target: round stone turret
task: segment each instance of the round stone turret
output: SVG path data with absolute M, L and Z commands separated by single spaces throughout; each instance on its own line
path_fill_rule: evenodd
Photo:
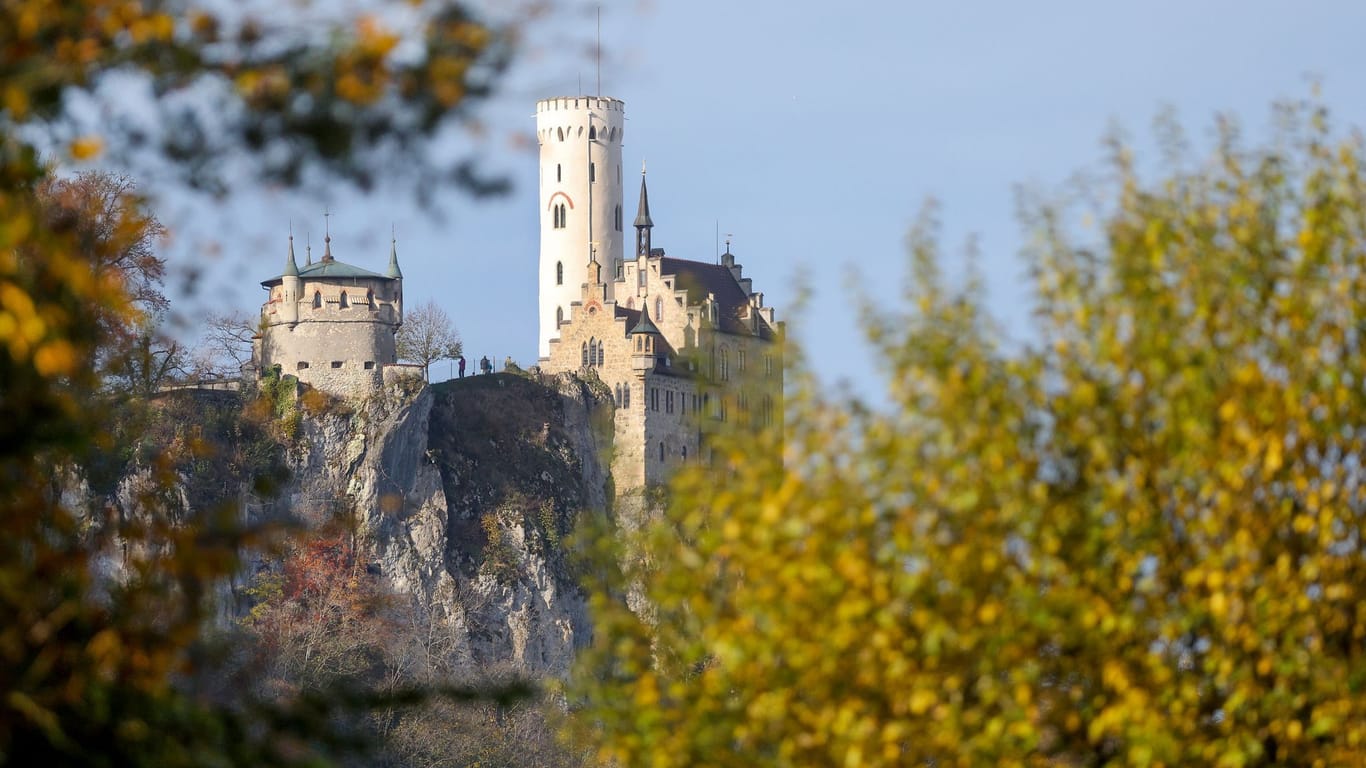
M 569 316 L 571 302 L 580 300 L 582 286 L 587 280 L 587 266 L 593 258 L 602 265 L 609 288 L 621 268 L 623 256 L 623 204 L 621 158 L 624 123 L 624 101 L 599 95 L 543 99 L 537 103 L 537 136 L 540 147 L 540 178 L 539 355 L 548 356 L 550 340 L 558 336 L 558 318 Z

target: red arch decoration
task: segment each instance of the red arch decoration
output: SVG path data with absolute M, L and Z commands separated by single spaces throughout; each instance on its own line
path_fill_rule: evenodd
M 553 194 L 550 197 L 547 204 L 547 210 L 550 210 L 553 206 L 557 198 L 563 197 L 571 210 L 575 208 L 575 206 L 571 198 L 563 191 L 558 191 Z

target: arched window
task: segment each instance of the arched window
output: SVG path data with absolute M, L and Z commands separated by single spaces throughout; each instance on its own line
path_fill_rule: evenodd
M 556 267 L 556 285 L 563 285 L 563 266 L 562 262 L 557 262 Z
M 558 130 L 558 138 L 560 141 L 564 141 L 564 130 L 562 126 L 556 130 Z
M 663 308 L 664 305 L 661 297 L 656 296 L 655 305 L 655 320 L 662 320 Z
M 581 367 L 587 368 L 589 364 L 589 350 L 588 345 L 586 342 L 581 345 Z
M 590 338 L 587 349 L 588 351 L 587 366 L 595 366 L 597 363 L 597 343 L 594 338 Z
M 316 291 L 315 292 L 312 305 L 314 309 L 318 309 L 322 307 L 322 300 L 320 292 Z
M 595 126 L 590 125 L 589 130 L 589 140 L 596 140 L 597 134 Z
M 597 364 L 600 368 L 604 364 L 605 360 L 603 341 L 599 341 L 597 345 Z
M 340 308 L 349 308 L 349 303 L 347 294 L 344 290 L 340 297 Z
M 631 388 L 629 384 L 623 384 L 623 408 L 629 408 L 631 404 Z
M 619 408 L 621 407 L 621 384 L 614 385 L 614 405 Z
M 723 347 L 719 349 L 718 362 L 718 374 L 721 381 L 727 381 L 729 378 L 728 352 L 727 348 Z
M 366 305 L 370 307 L 374 307 L 374 297 L 373 290 L 367 290 L 366 299 Z

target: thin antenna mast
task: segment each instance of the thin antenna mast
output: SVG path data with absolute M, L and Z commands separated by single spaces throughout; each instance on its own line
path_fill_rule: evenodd
M 597 95 L 601 98 L 601 3 L 597 7 L 597 38 L 595 47 L 596 67 L 597 71 L 596 90 Z

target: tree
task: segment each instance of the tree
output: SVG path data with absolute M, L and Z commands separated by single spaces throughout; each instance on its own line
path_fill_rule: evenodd
M 1033 204 L 1037 341 L 1021 349 L 1003 346 L 985 314 L 978 280 L 950 289 L 938 271 L 932 216 L 914 231 L 905 308 L 868 307 L 865 328 L 884 361 L 890 409 L 826 399 L 799 361 L 792 375 L 784 445 L 773 435 L 735 435 L 716 443 L 716 470 L 693 466 L 678 474 L 664 520 L 651 527 L 624 579 L 595 589 L 596 635 L 576 688 L 582 736 L 620 765 L 1350 765 L 1366 761 L 1366 503 L 1360 458 L 1365 450 L 1366 192 L 1361 139 L 1336 140 L 1320 107 L 1286 108 L 1284 133 L 1267 149 L 1245 149 L 1226 123 L 1209 158 L 1145 183 L 1125 146 L 1114 146 L 1113 190 L 1092 237 L 1073 235 L 1067 207 Z M 633 583 L 650 601 L 639 616 L 619 598 Z
M 403 323 L 397 334 L 397 352 L 399 359 L 413 361 L 422 365 L 425 378 L 429 377 L 429 368 L 436 361 L 458 358 L 462 353 L 462 343 L 454 325 L 445 311 L 433 302 L 429 301 L 405 313 Z
M 251 361 L 253 340 L 259 331 L 259 318 L 250 318 L 243 312 L 212 315 L 206 321 L 204 334 L 195 355 L 194 367 L 198 375 L 212 378 L 241 376 L 244 367 Z
M 211 665 L 213 595 L 241 566 L 242 547 L 267 545 L 266 531 L 242 527 L 236 498 L 182 516 L 171 502 L 177 463 L 164 455 L 150 455 L 136 490 L 140 514 L 127 517 L 72 508 L 63 491 L 76 466 L 92 466 L 123 437 L 112 430 L 99 352 L 115 330 L 146 320 L 156 281 L 141 282 L 159 262 L 133 260 L 144 269 L 103 269 L 116 254 L 138 253 L 137 237 L 149 229 L 107 224 L 135 219 L 138 210 L 123 205 L 115 210 L 129 219 L 101 219 L 82 205 L 75 216 L 51 216 L 53 193 L 74 182 L 50 182 L 54 164 L 101 159 L 124 167 L 145 162 L 195 186 L 222 191 L 226 180 L 217 170 L 290 184 L 322 174 L 368 186 L 378 169 L 410 169 L 419 195 L 441 181 L 486 189 L 470 162 L 436 163 L 427 139 L 457 125 L 498 80 L 511 34 L 481 23 L 457 2 L 403 3 L 401 12 L 328 21 L 299 6 L 271 6 L 268 18 L 238 6 L 177 0 L 48 2 L 20 0 L 0 6 L 0 484 L 0 764 L 239 765 L 317 764 L 351 743 L 331 727 L 336 699 L 258 700 L 237 688 L 212 697 L 195 691 L 196 673 Z M 179 449 L 184 460 L 211 461 L 205 440 L 189 439 Z M 112 551 L 124 552 L 122 576 L 112 581 L 100 568 Z M 87 239 L 92 222 L 109 240 Z

